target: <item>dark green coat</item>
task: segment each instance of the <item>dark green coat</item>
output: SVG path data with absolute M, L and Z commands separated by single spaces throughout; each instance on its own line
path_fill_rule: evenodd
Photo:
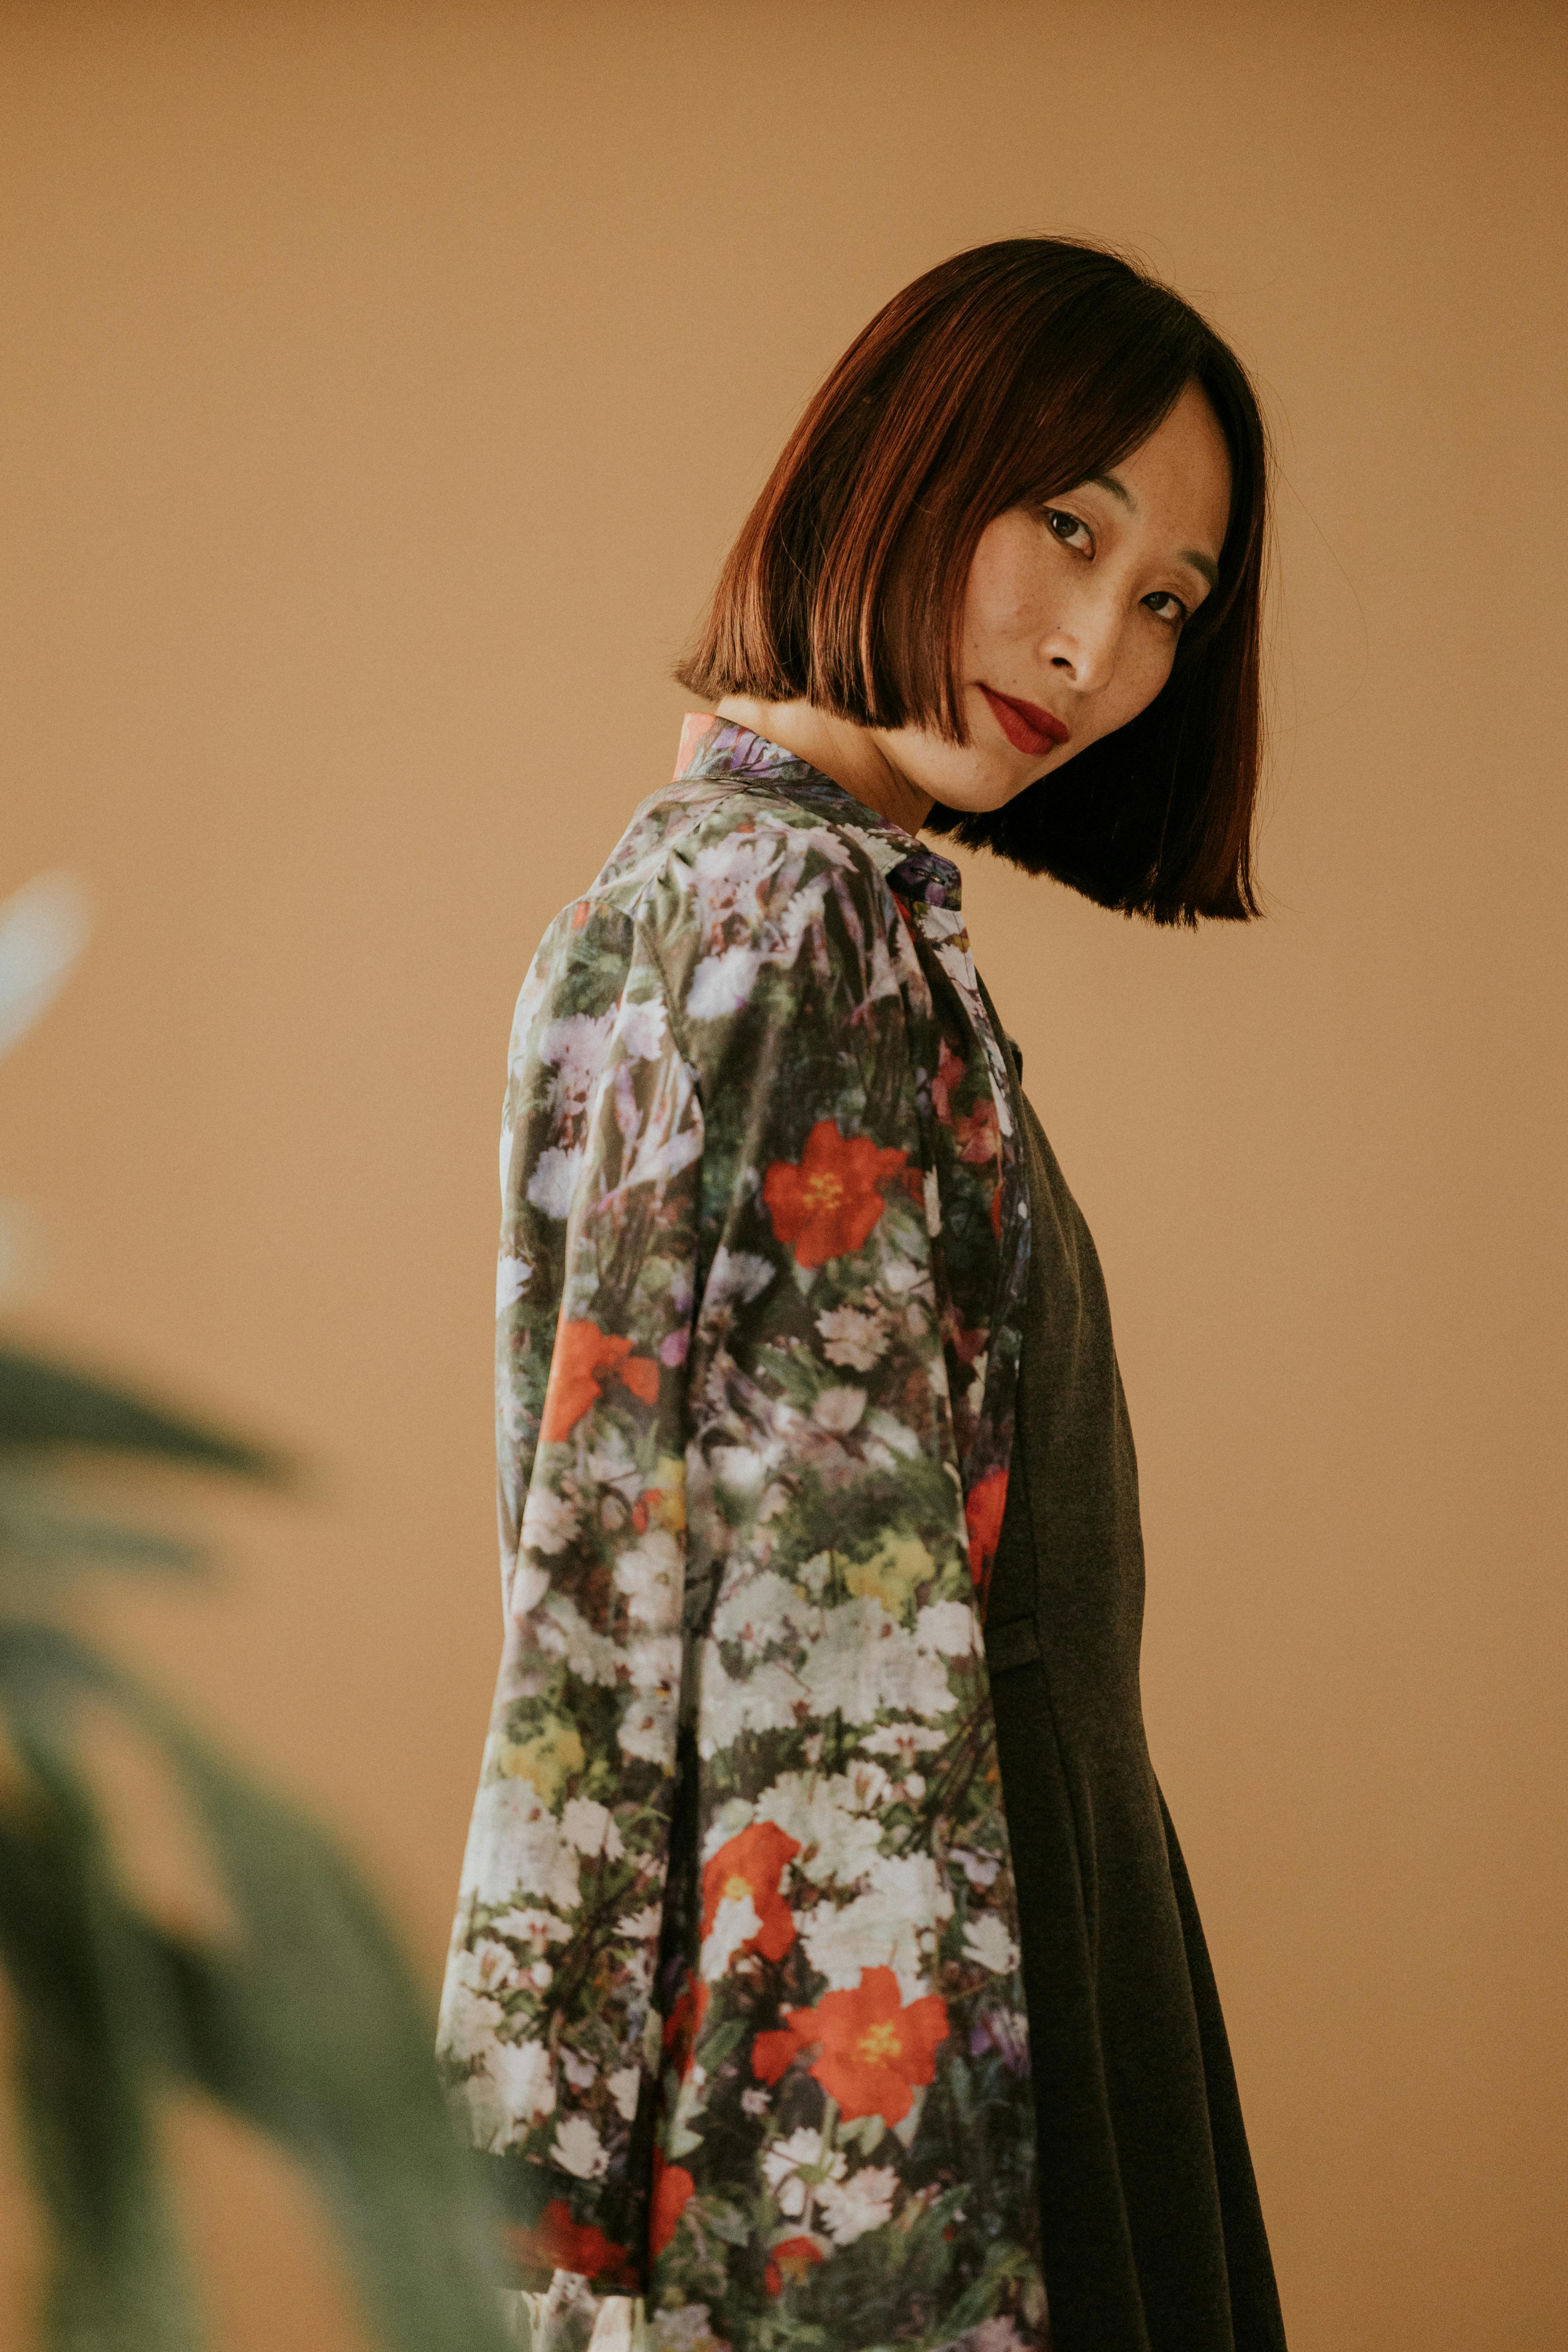
M 1044 2257 L 1056 2352 L 1283 2352 L 1283 2326 L 1220 2007 L 1189 1879 L 1147 1752 L 1138 1678 L 1144 1574 L 1135 1460 L 1101 1271 L 1090 1235 L 1032 1109 L 1020 1100 L 1028 1160 L 1033 1239 L 1013 1466 L 985 1630 L 1005 1798 L 1013 1851 L 1038 2117 Z

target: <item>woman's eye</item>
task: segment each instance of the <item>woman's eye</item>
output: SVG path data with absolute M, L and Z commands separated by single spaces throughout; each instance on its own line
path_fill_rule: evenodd
M 1155 612 L 1157 618 L 1179 626 L 1188 617 L 1187 609 L 1181 599 L 1169 592 L 1157 592 L 1143 600 L 1147 607 Z
M 1045 517 L 1047 526 L 1062 543 L 1073 547 L 1079 551 L 1092 551 L 1093 541 L 1087 526 L 1077 517 L 1064 510 L 1047 509 Z

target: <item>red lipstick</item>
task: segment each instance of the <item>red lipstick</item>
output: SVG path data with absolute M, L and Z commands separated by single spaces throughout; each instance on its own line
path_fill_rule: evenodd
M 999 694 L 983 684 L 981 689 L 1000 727 L 1015 749 L 1031 757 L 1037 757 L 1069 740 L 1070 729 L 1049 710 L 1026 701 Z

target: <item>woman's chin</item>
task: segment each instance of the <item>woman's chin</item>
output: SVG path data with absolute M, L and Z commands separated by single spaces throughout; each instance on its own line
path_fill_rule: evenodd
M 964 814 L 987 814 L 1000 810 L 1061 763 L 1058 758 L 1049 761 L 1021 764 L 1003 772 L 988 769 L 984 772 L 934 780 L 925 787 L 942 806 Z

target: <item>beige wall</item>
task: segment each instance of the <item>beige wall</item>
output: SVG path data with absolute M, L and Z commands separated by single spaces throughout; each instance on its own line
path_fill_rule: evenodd
M 1142 1458 L 1152 1574 L 1145 1676 L 1152 1741 L 1198 1882 L 1226 2000 L 1296 2352 L 1528 2352 L 1562 2343 L 1563 1047 L 1562 900 L 1563 18 L 1549 6 L 906 4 L 42 5 L 10 0 L 0 14 L 2 889 L 56 863 L 89 877 L 100 926 L 68 995 L 0 1074 L 0 1190 L 37 1203 L 48 1250 L 23 1325 L 301 1444 L 328 1474 L 314 1500 L 221 1509 L 229 1564 L 211 1591 L 117 1602 L 108 1621 L 233 1738 L 342 1824 L 401 1907 L 426 1976 L 438 1969 L 499 1637 L 488 1397 L 496 1118 L 510 1007 L 538 932 L 668 769 L 682 698 L 666 673 L 727 541 L 803 396 L 873 308 L 913 273 L 966 242 L 1045 227 L 1131 240 L 1232 335 L 1264 384 L 1282 456 L 1267 924 L 1160 937 L 973 861 L 968 898 L 980 961 L 1026 1053 L 1028 1083 L 1106 1258 Z M 187 2184 L 232 2352 L 297 2352 L 354 2339 L 298 2199 L 268 2161 L 186 2118 Z

